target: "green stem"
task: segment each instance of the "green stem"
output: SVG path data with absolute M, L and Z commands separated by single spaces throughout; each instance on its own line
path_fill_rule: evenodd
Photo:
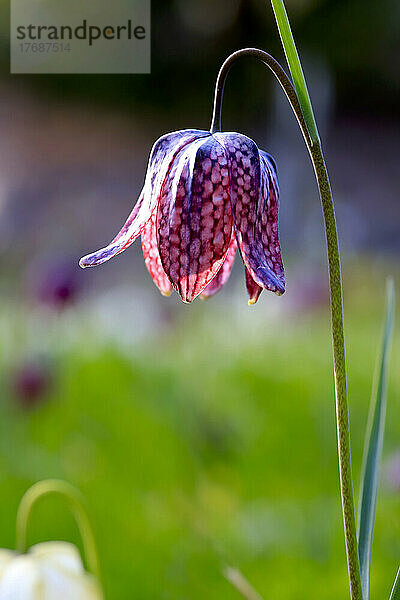
M 254 48 L 245 48 L 234 52 L 225 60 L 220 69 L 217 78 L 215 89 L 212 119 L 209 132 L 213 133 L 221 130 L 221 118 L 223 98 L 225 82 L 230 69 L 237 60 L 242 57 L 253 57 L 261 61 L 272 71 L 282 88 L 289 102 L 296 117 L 306 143 L 308 147 L 311 142 L 296 92 L 286 73 L 279 63 L 269 54 L 262 50 Z
M 329 178 L 320 143 L 315 143 L 309 149 L 319 189 L 325 225 L 330 289 L 331 319 L 334 365 L 338 450 L 341 498 L 348 569 L 350 588 L 350 596 L 352 600 L 363 600 L 360 571 L 357 542 L 354 497 L 352 477 L 350 435 L 349 416 L 347 392 L 342 293 L 342 283 L 340 259 L 336 221 L 333 200 Z
M 211 133 L 220 130 L 221 122 L 221 111 L 225 80 L 232 65 L 238 58 L 245 56 L 256 57 L 269 67 L 283 88 L 303 134 L 312 162 L 318 186 L 323 213 L 326 237 L 330 293 L 332 339 L 333 345 L 336 409 L 341 498 L 351 600 L 362 600 L 362 593 L 357 541 L 351 462 L 350 435 L 346 374 L 343 314 L 341 266 L 334 204 L 329 179 L 320 142 L 319 136 L 311 135 L 295 89 L 291 81 L 277 61 L 267 53 L 259 49 L 249 48 L 234 53 L 228 57 L 222 66 L 218 75 L 215 91 L 214 109 L 211 127 Z
M 16 547 L 18 552 L 23 553 L 27 552 L 27 528 L 32 509 L 37 500 L 49 494 L 56 494 L 62 496 L 66 501 L 77 523 L 83 543 L 86 562 L 88 570 L 100 581 L 100 570 L 97 550 L 91 525 L 86 511 L 84 499 L 80 492 L 73 486 L 61 480 L 50 479 L 41 481 L 29 488 L 22 498 L 18 509 L 17 518 L 17 526 Z

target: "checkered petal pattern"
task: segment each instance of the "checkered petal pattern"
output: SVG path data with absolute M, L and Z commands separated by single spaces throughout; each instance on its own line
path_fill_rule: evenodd
M 101 264 L 124 251 L 140 236 L 147 269 L 162 294 L 169 295 L 174 288 L 185 302 L 191 302 L 198 296 L 207 298 L 217 293 L 228 280 L 238 247 L 244 263 L 249 304 L 255 304 L 264 288 L 280 295 L 286 290 L 278 233 L 279 190 L 275 162 L 248 137 L 238 133 L 211 133 L 206 131 L 191 129 L 170 133 L 157 140 L 151 152 L 144 186 L 138 201 L 121 230 L 107 246 L 82 258 L 80 264 L 83 268 Z

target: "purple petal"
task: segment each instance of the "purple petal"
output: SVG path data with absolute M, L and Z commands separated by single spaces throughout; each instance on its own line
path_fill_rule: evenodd
M 229 182 L 227 164 L 224 149 L 210 134 L 206 140 L 200 139 L 187 146 L 177 154 L 163 185 L 158 211 L 157 229 L 161 262 L 172 284 L 185 302 L 190 302 L 202 292 L 218 271 L 225 259 L 231 238 L 232 226 L 232 216 L 229 198 Z
M 120 253 L 132 244 L 137 238 L 139 236 L 144 225 L 143 219 L 138 217 L 143 205 L 143 189 L 137 202 L 121 230 L 109 244 L 109 245 L 85 256 L 80 259 L 79 264 L 82 268 L 96 266 L 101 264 Z
M 215 276 L 203 291 L 202 290 L 201 297 L 202 299 L 206 299 L 216 294 L 223 286 L 229 278 L 233 265 L 237 248 L 237 244 L 235 235 L 233 233 L 227 254 L 225 259 L 217 274 Z
M 181 130 L 164 135 L 155 142 L 150 155 L 144 186 L 138 201 L 121 230 L 113 240 L 105 247 L 82 258 L 79 263 L 82 268 L 96 266 L 105 262 L 127 249 L 139 236 L 150 217 L 157 203 L 163 181 L 176 154 L 186 145 L 200 137 L 209 136 L 208 132 L 197 130 Z
M 276 173 L 274 164 L 269 156 L 263 152 L 259 152 L 255 143 L 249 138 L 243 135 L 235 133 L 219 133 L 214 136 L 223 144 L 228 158 L 230 185 L 230 192 L 234 225 L 239 248 L 246 267 L 255 283 L 261 287 L 282 295 L 285 290 L 285 282 L 278 235 L 278 223 L 279 193 Z

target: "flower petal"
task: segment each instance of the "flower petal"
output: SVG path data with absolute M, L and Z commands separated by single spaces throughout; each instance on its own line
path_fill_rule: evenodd
M 97 266 L 107 261 L 120 253 L 132 244 L 138 237 L 144 225 L 143 218 L 139 218 L 139 214 L 143 205 L 143 200 L 144 194 L 142 189 L 141 195 L 121 230 L 120 231 L 107 246 L 85 256 L 80 259 L 79 264 L 82 268 Z
M 84 569 L 79 551 L 72 543 L 59 541 L 53 541 L 49 542 L 42 542 L 31 547 L 28 554 L 33 557 L 37 564 L 42 563 L 51 565 L 54 568 L 63 570 L 69 574 L 80 575 L 84 573 Z
M 248 303 L 250 306 L 256 303 L 260 295 L 263 290 L 263 288 L 258 285 L 254 280 L 248 269 L 245 266 L 245 271 L 246 287 L 249 297 Z
M 154 282 L 160 291 L 164 296 L 168 296 L 171 294 L 172 286 L 162 266 L 158 249 L 156 227 L 157 211 L 154 210 L 149 220 L 144 227 L 142 231 L 141 238 L 143 253 L 146 266 Z
M 137 238 L 151 215 L 157 202 L 162 184 L 176 154 L 186 145 L 200 137 L 208 136 L 209 132 L 198 130 L 183 130 L 164 135 L 156 141 L 151 152 L 144 186 L 138 201 L 121 230 L 107 246 L 82 258 L 79 263 L 82 268 L 100 265 L 127 249 Z
M 285 277 L 281 253 L 279 238 L 279 187 L 275 163 L 271 157 L 265 152 L 260 150 L 261 179 L 259 205 L 257 217 L 257 225 L 256 238 L 262 246 L 266 257 L 268 266 L 272 271 L 276 278 L 275 285 L 277 289 L 273 290 L 278 295 L 282 295 L 285 291 Z M 273 282 L 272 273 L 271 278 Z
M 219 133 L 214 136 L 224 145 L 228 158 L 229 168 L 230 190 L 233 218 L 236 236 L 243 260 L 253 279 L 260 286 L 281 295 L 285 290 L 285 282 L 278 235 L 278 220 L 279 194 L 274 164 L 267 153 L 259 152 L 255 143 L 249 138 L 243 135 L 235 133 Z
M 46 598 L 53 599 L 70 598 L 76 600 L 102 600 L 103 596 L 99 584 L 91 574 L 85 572 L 79 551 L 74 545 L 66 542 L 44 542 L 32 547 L 29 551 L 29 555 L 33 559 L 40 577 L 41 592 L 37 598 Z
M 187 146 L 177 154 L 173 164 L 163 184 L 157 215 L 157 230 L 160 256 L 163 267 L 173 286 L 185 302 L 190 302 L 201 293 L 218 271 L 225 259 L 231 238 L 232 228 L 232 214 L 229 199 L 229 184 L 227 162 L 224 149 L 210 134 L 206 140 L 200 139 Z
M 43 585 L 39 570 L 35 562 L 30 556 L 25 554 L 16 556 L 7 566 L 2 574 L 0 582 L 0 598 L 4 599 L 21 598 L 28 600 L 38 600 L 43 593 Z
M 0 581 L 2 576 L 2 575 L 6 567 L 13 559 L 16 555 L 14 551 L 6 549 L 0 548 Z
M 201 297 L 202 299 L 206 299 L 216 294 L 223 286 L 229 278 L 232 269 L 237 248 L 237 244 L 235 235 L 233 233 L 231 240 L 225 260 L 216 275 L 202 292 Z

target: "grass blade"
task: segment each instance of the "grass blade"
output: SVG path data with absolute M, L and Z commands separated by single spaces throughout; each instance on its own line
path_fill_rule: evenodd
M 310 137 L 313 142 L 319 143 L 319 135 L 307 86 L 290 25 L 286 9 L 283 0 L 271 0 L 271 2 L 287 61 L 292 77 L 304 118 Z
M 257 593 L 248 581 L 244 576 L 238 569 L 227 566 L 223 571 L 223 575 L 232 585 L 246 600 L 262 600 L 261 596 Z
M 386 317 L 381 351 L 378 360 L 377 367 L 371 399 L 370 410 L 364 448 L 363 466 L 360 492 L 358 546 L 363 594 L 364 600 L 369 600 L 369 589 L 371 554 L 378 488 L 385 422 L 386 408 L 387 375 L 394 319 L 394 312 L 395 298 L 393 281 L 389 281 L 387 285 L 387 296 Z
M 397 572 L 397 573 L 393 586 L 389 600 L 400 600 L 400 567 Z

